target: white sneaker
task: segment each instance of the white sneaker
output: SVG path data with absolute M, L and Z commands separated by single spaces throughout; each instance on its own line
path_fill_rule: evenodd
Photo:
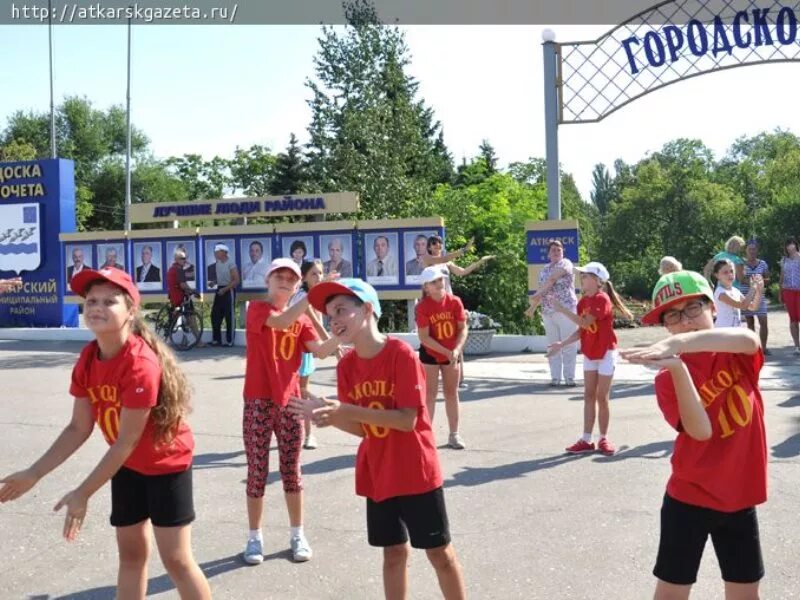
M 245 550 L 243 554 L 244 561 L 249 564 L 254 565 L 261 564 L 263 561 L 263 548 L 262 541 L 258 539 L 248 539 Z
M 303 535 L 296 535 L 291 538 L 290 544 L 294 562 L 305 562 L 310 560 L 313 554 L 309 544 L 305 536 Z
M 449 434 L 449 442 L 448 444 L 450 448 L 460 450 L 465 449 L 465 445 L 463 439 L 458 432 L 454 432 Z
M 316 449 L 318 445 L 317 441 L 313 433 L 310 433 L 305 439 L 303 446 L 304 449 Z

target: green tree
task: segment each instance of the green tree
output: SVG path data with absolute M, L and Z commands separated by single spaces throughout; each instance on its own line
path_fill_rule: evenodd
M 493 174 L 497 172 L 497 163 L 498 161 L 495 150 L 487 139 L 483 139 L 479 147 L 479 155 L 484 161 L 489 174 Z
M 274 174 L 269 185 L 269 193 L 273 195 L 294 194 L 309 190 L 309 176 L 302 150 L 294 133 L 292 133 L 286 150 L 278 155 L 274 167 Z
M 171 170 L 184 185 L 189 200 L 206 199 L 213 199 L 222 197 L 223 191 L 230 183 L 229 166 L 228 162 L 220 157 L 216 157 L 210 161 L 205 161 L 199 154 L 185 154 L 180 157 L 171 157 L 165 161 L 165 165 Z
M 125 154 L 127 130 L 124 110 L 119 106 L 113 106 L 105 111 L 95 108 L 87 98 L 66 97 L 56 110 L 56 131 L 57 153 L 60 158 L 75 160 L 76 208 L 79 231 L 91 226 L 90 220 L 95 204 L 105 206 L 110 202 L 108 197 L 97 197 L 98 192 L 106 192 L 107 175 L 104 171 L 106 161 L 119 159 Z M 10 116 L 0 139 L 0 146 L 6 146 L 13 142 L 31 145 L 35 150 L 35 159 L 50 158 L 50 118 L 48 113 L 18 111 Z M 150 140 L 138 129 L 132 126 L 131 145 L 134 158 L 146 152 Z M 119 211 L 118 206 L 113 209 L 115 213 Z
M 433 185 L 446 177 L 447 153 L 440 135 L 440 124 L 434 120 L 432 112 L 418 96 L 418 83 L 405 72 L 411 58 L 401 29 L 380 22 L 373 6 L 365 0 L 345 2 L 345 31 L 323 26 L 318 52 L 314 59 L 316 79 L 305 82 L 313 97 L 308 101 L 313 115 L 309 128 L 309 166 L 314 188 L 323 191 L 356 191 L 361 195 L 361 218 L 409 217 L 418 215 L 430 197 Z
M 234 189 L 235 193 L 253 197 L 264 196 L 271 193 L 270 188 L 275 176 L 276 158 L 268 147 L 259 145 L 254 145 L 247 149 L 236 148 L 233 159 L 227 161 L 227 168 L 229 172 L 229 185 Z
M 615 198 L 616 194 L 613 181 L 607 169 L 604 164 L 600 163 L 593 168 L 592 177 L 593 189 L 590 195 L 593 203 L 601 216 L 607 214 Z
M 13 138 L 6 144 L 0 146 L 0 161 L 30 161 L 36 159 L 36 148 L 28 142 L 22 142 Z

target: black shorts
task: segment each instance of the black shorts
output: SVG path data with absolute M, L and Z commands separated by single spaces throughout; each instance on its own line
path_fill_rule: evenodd
M 130 469 L 123 467 L 112 477 L 111 484 L 112 510 L 110 520 L 112 527 L 124 527 L 134 525 L 149 518 L 154 526 L 163 527 L 176 527 L 191 523 L 195 517 L 193 504 L 192 475 L 191 467 L 181 472 L 158 475 L 144 475 Z
M 443 492 L 443 487 L 419 495 L 400 496 L 377 502 L 367 498 L 367 517 L 368 539 L 370 546 L 387 547 L 406 543 L 410 535 L 411 546 L 420 549 L 431 549 L 449 544 L 451 539 Z
M 440 362 L 432 355 L 428 352 L 424 346 L 420 345 L 418 353 L 419 354 L 419 358 L 422 364 L 431 365 L 445 366 L 450 364 L 450 361 Z
M 752 507 L 732 513 L 727 513 L 683 503 L 665 494 L 661 512 L 661 533 L 657 561 L 653 573 L 658 578 L 668 583 L 680 585 L 689 585 L 695 583 L 703 551 L 710 534 L 724 582 L 745 584 L 757 582 L 765 575 L 761 551 L 756 510 Z

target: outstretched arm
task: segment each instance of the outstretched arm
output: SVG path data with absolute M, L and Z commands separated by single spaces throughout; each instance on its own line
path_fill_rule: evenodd
M 487 262 L 495 258 L 494 255 L 487 255 L 475 262 L 464 268 L 461 267 L 453 263 L 449 263 L 448 266 L 450 272 L 457 276 L 467 276 Z

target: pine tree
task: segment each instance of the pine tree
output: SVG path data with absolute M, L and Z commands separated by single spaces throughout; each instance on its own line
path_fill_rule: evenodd
M 278 154 L 275 166 L 274 177 L 269 186 L 269 193 L 273 195 L 296 194 L 308 190 L 308 176 L 302 150 L 294 133 L 292 133 L 285 152 Z
M 361 217 L 373 218 L 418 216 L 434 185 L 452 178 L 452 162 L 433 112 L 418 96 L 418 83 L 404 72 L 410 60 L 403 33 L 398 28 L 381 24 L 373 6 L 366 0 L 354 0 L 345 4 L 346 27 L 343 34 L 329 27 L 323 27 L 315 62 L 316 80 L 306 82 L 313 95 L 308 104 L 312 110 L 309 150 L 310 172 L 314 187 L 324 191 L 357 191 L 361 197 Z

